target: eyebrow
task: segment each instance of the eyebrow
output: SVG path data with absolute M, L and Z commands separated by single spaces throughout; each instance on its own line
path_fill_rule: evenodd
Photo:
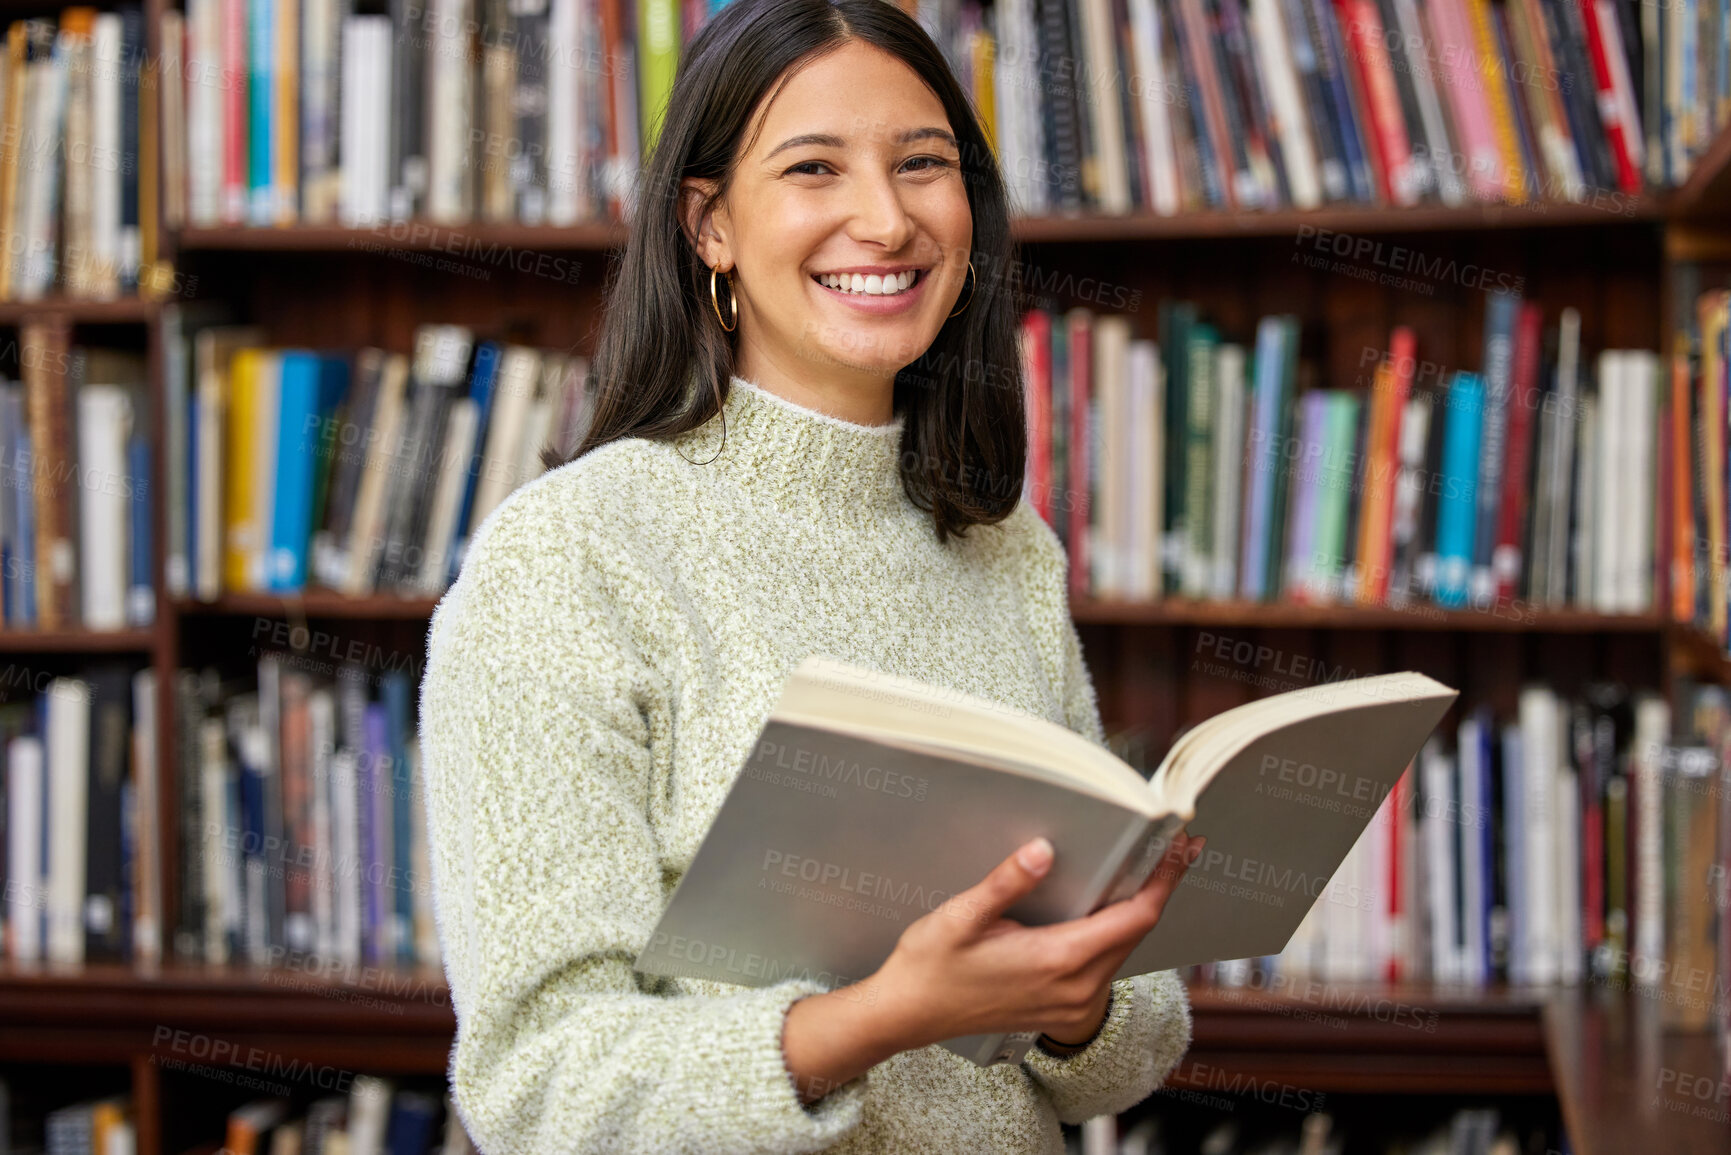
M 844 138 L 833 134 L 809 133 L 793 137 L 783 142 L 765 156 L 765 161 L 790 148 L 806 145 L 840 148 L 846 145 Z M 960 150 L 954 135 L 943 128 L 928 126 L 905 131 L 892 143 L 905 144 L 929 138 L 937 138 Z

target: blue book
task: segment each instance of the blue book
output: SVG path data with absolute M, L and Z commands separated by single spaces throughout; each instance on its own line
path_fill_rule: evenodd
M 14 587 L 17 594 L 15 612 L 8 615 L 11 621 L 22 626 L 33 626 L 37 623 L 35 577 L 35 525 L 32 476 L 33 454 L 29 433 L 21 421 L 14 424 L 13 481 L 13 499 L 16 503 L 17 546 L 16 571 L 18 579 Z
M 1240 597 L 1259 601 L 1268 596 L 1268 530 L 1276 472 L 1281 462 L 1278 429 L 1281 390 L 1284 376 L 1282 369 L 1282 326 L 1278 317 L 1264 317 L 1258 324 L 1249 438 L 1247 442 L 1249 461 L 1249 479 L 1241 546 Z
M 1495 293 L 1488 295 L 1482 366 L 1484 401 L 1479 452 L 1479 475 L 1476 498 L 1477 508 L 1471 570 L 1471 599 L 1474 605 L 1487 605 L 1494 601 L 1496 585 L 1492 564 L 1499 526 L 1510 397 L 1512 390 L 1512 355 L 1520 296 L 1506 293 Z
M 382 677 L 380 695 L 385 718 L 387 751 L 392 774 L 391 786 L 392 876 L 401 881 L 393 888 L 392 935 L 398 961 L 414 963 L 413 892 L 407 880 L 413 878 L 412 835 L 414 786 L 408 752 L 408 737 L 413 697 L 409 676 L 404 670 L 391 670 Z
M 363 712 L 363 747 L 358 761 L 361 823 L 361 854 L 365 871 L 363 887 L 363 942 L 367 962 L 388 963 L 396 956 L 392 945 L 393 909 L 387 890 L 391 868 L 391 792 L 388 728 L 385 706 L 370 702 Z
M 275 30 L 275 3 L 271 0 L 247 0 L 249 61 L 247 78 L 248 122 L 247 138 L 248 162 L 248 223 L 255 225 L 274 225 L 276 214 L 274 172 L 276 144 L 273 132 L 273 105 L 276 95 L 274 76 Z
M 385 1141 L 385 1155 L 426 1155 L 433 1142 L 433 1127 L 439 1105 L 433 1097 L 423 1092 L 401 1091 L 392 1097 Z
M 1332 6 L 1327 0 L 1309 0 L 1313 22 L 1319 29 L 1324 42 L 1321 62 L 1326 78 L 1332 113 L 1338 129 L 1353 201 L 1373 203 L 1375 196 L 1365 150 L 1362 126 L 1356 114 L 1345 69 L 1351 66 L 1339 33 Z
M 128 624 L 136 627 L 147 627 L 153 622 L 155 607 L 153 572 L 154 560 L 151 503 L 151 452 L 148 438 L 135 433 L 129 440 L 127 447 L 128 471 L 130 487 L 129 530 L 129 576 L 126 606 Z
M 1448 392 L 1441 469 L 1442 475 L 1438 480 L 1436 547 L 1438 561 L 1435 599 L 1440 606 L 1455 608 L 1466 606 L 1473 553 L 1480 442 L 1484 396 L 1483 380 L 1476 374 L 1462 371 L 1456 373 Z
M 451 551 L 446 583 L 455 582 L 465 552 L 470 530 L 468 524 L 472 511 L 488 428 L 491 404 L 496 390 L 498 371 L 503 349 L 497 342 L 482 342 L 476 347 L 472 369 L 469 398 L 476 403 L 477 415 L 472 453 L 454 532 L 457 544 Z
M 267 562 L 267 588 L 274 591 L 300 591 L 306 584 L 316 460 L 321 446 L 321 364 L 317 355 L 300 349 L 281 353 L 275 489 Z

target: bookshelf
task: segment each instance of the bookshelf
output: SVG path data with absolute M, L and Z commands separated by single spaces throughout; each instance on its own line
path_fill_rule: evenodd
M 1719 131 L 1680 186 L 1603 205 L 1561 203 L 1260 211 L 1049 215 L 1017 220 L 1014 233 L 1043 267 L 1091 271 L 1142 290 L 1144 300 L 1188 294 L 1235 328 L 1259 314 L 1290 308 L 1330 339 L 1322 360 L 1328 378 L 1351 380 L 1358 347 L 1384 341 L 1393 318 L 1419 327 L 1425 347 L 1450 364 L 1471 364 L 1483 313 L 1469 292 L 1444 292 L 1437 301 L 1392 300 L 1389 290 L 1338 280 L 1314 297 L 1320 278 L 1289 269 L 1295 238 L 1325 232 L 1410 240 L 1430 252 L 1494 259 L 1535 272 L 1538 297 L 1584 308 L 1586 347 L 1666 347 L 1678 265 L 1731 260 L 1731 129 Z M 1647 1111 L 1652 1064 L 1711 1071 L 1717 1064 L 1709 1041 L 1659 1036 L 1649 1000 L 1607 991 L 1313 983 L 1297 994 L 1199 986 L 1192 990 L 1195 1042 L 1171 1085 L 1209 1089 L 1214 1070 L 1332 1093 L 1556 1096 L 1577 1151 L 1597 1155 L 1645 1146 L 1691 1153 L 1731 1151 L 1731 1138 L 1676 1113 Z M 1372 669 L 1400 661 L 1451 671 L 1481 695 L 1508 704 L 1523 677 L 1540 672 L 1568 684 L 1611 672 L 1664 689 L 1679 675 L 1731 683 L 1731 660 L 1714 640 L 1663 613 L 1607 614 L 1558 608 L 1500 613 L 1181 599 L 1132 602 L 1077 598 L 1072 605 L 1109 723 L 1143 725 L 1155 740 L 1250 695 L 1250 686 L 1185 672 L 1202 636 L 1222 633 L 1336 665 Z M 140 1155 L 173 1155 L 191 1149 L 179 1124 L 203 1111 L 164 1063 L 185 1060 L 173 1031 L 345 1070 L 442 1076 L 455 1020 L 438 972 L 377 970 L 351 985 L 288 968 L 92 965 L 69 970 L 0 966 L 0 1061 L 122 1068 L 134 1094 Z M 572 288 L 508 272 L 484 284 L 431 278 L 392 256 L 462 244 L 609 259 L 625 234 L 610 222 L 555 227 L 476 222 L 453 224 L 184 227 L 161 235 L 162 253 L 199 278 L 199 296 L 232 302 L 238 315 L 268 318 L 274 342 L 407 347 L 415 325 L 429 318 L 456 320 L 549 343 L 583 343 L 598 303 L 599 272 Z M 154 625 L 118 632 L 0 630 L 0 652 L 46 658 L 109 653 L 143 655 L 164 687 L 184 664 L 246 647 L 251 621 L 336 622 L 413 645 L 437 599 L 391 595 L 225 593 L 211 602 L 167 596 L 158 550 Z M 0 302 L 0 327 L 43 318 L 144 330 L 156 417 L 164 403 L 160 300 Z M 158 694 L 159 832 L 166 848 L 181 840 L 173 785 L 178 756 L 173 695 Z M 1434 1031 L 1386 1020 L 1392 1004 L 1434 1013 Z M 146 0 L 146 26 L 153 54 L 166 0 Z M 153 421 L 157 493 L 164 493 L 162 421 Z M 176 855 L 163 857 L 163 893 L 176 894 Z M 157 543 L 164 541 L 162 502 L 153 503 Z M 5 0 L 7 14 L 41 9 Z

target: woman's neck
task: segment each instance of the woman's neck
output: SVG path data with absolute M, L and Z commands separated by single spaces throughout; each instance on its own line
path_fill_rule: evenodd
M 857 425 L 876 426 L 889 424 L 894 416 L 894 375 L 879 377 L 832 366 L 827 372 L 806 372 L 807 362 L 801 362 L 797 372 L 787 372 L 767 358 L 750 358 L 748 347 L 741 350 L 742 355 L 736 371 L 739 376 L 801 407 Z

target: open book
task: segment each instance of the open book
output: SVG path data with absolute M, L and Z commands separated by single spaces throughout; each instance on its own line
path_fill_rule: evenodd
M 910 923 L 979 881 L 1022 843 L 1044 834 L 1056 849 L 1051 870 L 1006 916 L 1031 926 L 1069 920 L 1136 893 L 1181 828 L 1208 841 L 1161 915 L 1115 976 L 1279 953 L 1458 693 L 1421 674 L 1401 673 L 1330 683 L 1269 697 L 1228 710 L 1184 733 L 1148 780 L 1107 750 L 1062 726 L 987 700 L 813 655 L 795 669 L 636 965 L 638 972 L 762 986 L 797 977 L 840 987 L 873 974 Z M 951 1038 L 942 1045 L 982 1066 L 1021 1060 L 1038 1032 Z

